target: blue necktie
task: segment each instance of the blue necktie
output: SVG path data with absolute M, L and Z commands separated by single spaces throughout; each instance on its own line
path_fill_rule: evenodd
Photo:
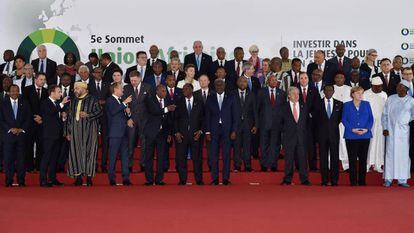
M 44 72 L 44 62 L 42 58 L 40 66 L 40 72 Z
M 143 69 L 142 65 L 141 67 L 140 72 L 142 78 L 144 78 Z
M 14 100 L 12 106 L 13 112 L 14 114 L 14 118 L 17 119 L 17 113 L 18 107 L 17 106 L 17 102 L 18 101 Z
M 220 111 L 222 107 L 222 97 L 220 94 L 219 96 L 218 102 L 219 106 Z
M 316 81 L 315 86 L 316 88 L 319 93 L 319 90 L 318 83 Z M 329 99 L 328 102 L 329 104 Z
M 252 91 L 252 82 L 251 78 L 248 78 L 248 86 L 250 91 Z
M 190 99 L 188 99 L 188 106 L 187 104 L 188 115 L 190 116 L 192 108 Z
M 196 55 L 197 68 L 198 72 L 200 69 L 200 61 L 201 63 L 200 55 Z
M 328 118 L 330 118 L 332 113 L 331 108 L 331 106 L 330 99 L 327 99 L 327 112 Z

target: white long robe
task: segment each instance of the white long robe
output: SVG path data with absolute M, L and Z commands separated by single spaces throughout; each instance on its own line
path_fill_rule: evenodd
M 343 137 L 345 129 L 344 125 L 340 122 L 339 129 L 340 133 L 339 152 L 339 157 L 341 161 L 342 165 L 342 168 L 345 170 L 349 169 L 349 163 L 345 140 Z M 333 98 L 338 100 L 344 103 L 352 100 L 350 95 L 351 89 L 351 87 L 346 85 L 340 86 L 334 85 L 334 91 Z
M 409 122 L 414 120 L 414 99 L 407 95 L 401 98 L 396 94 L 389 97 L 385 105 L 382 117 L 382 123 L 384 130 L 389 130 L 389 135 L 386 140 L 386 152 L 384 170 L 384 179 L 389 180 L 397 179 L 401 180 L 410 178 L 410 166 L 411 162 L 409 156 L 409 147 L 410 129 Z
M 367 171 L 372 165 L 377 172 L 382 172 L 381 166 L 385 165 L 384 164 L 385 148 L 385 138 L 383 135 L 383 130 L 381 118 L 387 98 L 387 94 L 385 92 L 375 93 L 371 89 L 364 92 L 364 99 L 370 103 L 374 119 L 373 126 L 371 130 L 373 136 L 370 142 L 368 153 L 367 166 Z

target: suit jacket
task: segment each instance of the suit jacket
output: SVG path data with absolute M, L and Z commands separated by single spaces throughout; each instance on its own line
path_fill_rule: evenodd
M 322 130 L 318 130 L 319 142 L 324 141 L 329 141 L 333 143 L 339 144 L 340 135 L 339 130 L 339 125 L 342 119 L 342 111 L 343 103 L 335 99 L 331 98 L 331 103 L 333 107 L 332 110 L 331 116 L 332 117 L 328 118 L 327 111 L 325 105 L 325 98 L 319 100 L 319 101 L 316 113 L 314 117 L 317 123 L 317 127 Z
M 141 82 L 141 85 L 139 90 L 139 94 L 137 97 L 135 93 L 133 86 L 129 84 L 124 87 L 124 97 L 132 96 L 132 100 L 130 104 L 129 104 L 131 111 L 131 117 L 135 124 L 139 126 L 142 130 L 148 118 L 148 112 L 146 108 L 146 103 L 148 98 L 150 98 L 151 94 L 151 86 L 150 86 L 146 83 Z
M 212 137 L 217 137 L 219 133 L 220 124 L 219 122 L 221 118 L 222 126 L 221 125 L 224 134 L 230 135 L 231 132 L 237 132 L 239 125 L 240 107 L 237 105 L 235 96 L 229 93 L 224 93 L 224 97 L 222 101 L 222 106 L 220 111 L 217 96 L 217 94 L 211 95 L 208 98 L 206 102 L 205 112 L 205 124 L 206 124 L 205 128 L 206 132 L 210 132 Z
M 212 62 L 212 58 L 211 56 L 204 53 L 202 53 L 201 61 L 200 63 L 200 67 L 198 70 L 195 53 L 194 52 L 185 56 L 184 61 L 184 67 L 188 64 L 192 64 L 196 66 L 196 72 L 195 77 L 198 81 L 198 77 L 203 74 L 209 75 L 210 73 Z
M 210 79 L 210 83 L 214 83 L 214 81 L 216 78 L 215 74 L 217 70 L 220 65 L 219 66 L 219 61 L 217 60 L 215 60 L 212 64 L 210 68 L 210 73 L 209 77 Z M 229 62 L 226 60 L 225 60 L 223 68 L 224 67 L 225 69 L 227 74 L 229 73 L 228 66 L 225 65 Z
M 170 89 L 169 87 L 165 87 L 167 88 L 167 92 L 166 101 L 167 105 L 171 105 L 173 104 L 177 105 L 177 104 L 182 97 L 183 99 L 182 89 L 180 88 L 176 88 L 175 86 L 173 96 L 172 98 L 170 94 Z
M 167 71 L 167 63 L 163 60 L 157 58 L 156 61 L 157 61 L 161 62 L 163 69 L 163 71 L 161 72 L 166 73 Z M 147 58 L 147 62 L 146 66 L 152 71 L 152 65 L 151 67 L 150 63 L 151 65 L 150 60 L 153 58 L 149 58 L 148 60 Z
M 86 63 L 85 64 L 88 68 L 91 74 L 93 73 L 93 64 L 89 61 Z M 97 66 L 99 67 L 100 66 L 99 61 Z
M 109 86 L 110 88 L 110 84 L 105 82 L 102 79 L 100 83 L 101 90 L 99 92 L 97 89 L 97 83 L 95 79 L 90 79 L 89 81 L 88 88 L 89 94 L 93 95 L 97 100 L 106 100 L 110 95 L 111 97 Z
M 0 65 L 0 73 L 2 73 L 5 68 L 7 63 L 6 62 L 1 64 Z M 15 63 L 13 61 L 13 66 L 12 71 L 15 71 L 16 69 Z M 1 84 L 0 86 L 2 86 Z
M 387 93 L 388 96 L 390 96 L 397 93 L 396 90 L 397 85 L 399 84 L 401 80 L 398 76 L 391 72 L 389 73 L 388 82 L 388 86 L 387 84 L 384 77 L 384 75 L 382 72 L 372 76 L 375 77 L 380 77 L 383 83 L 383 91 Z
M 125 75 L 124 82 L 126 83 L 130 83 L 130 79 L 129 74 L 133 71 L 139 71 L 136 69 L 138 69 L 137 65 L 135 65 L 130 67 L 126 70 Z M 144 77 L 150 76 L 152 73 L 152 68 L 148 65 L 146 65 L 144 76 L 142 76 L 144 74 L 141 74 L 142 77 L 142 80 L 146 78 Z
M 242 104 L 239 91 L 238 89 L 232 92 L 236 99 L 236 103 L 240 106 L 240 115 L 239 117 L 240 125 L 239 129 L 251 130 L 254 127 L 258 128 L 258 116 L 256 100 L 256 95 L 247 89 L 244 92 L 244 102 L 243 106 Z
M 263 87 L 258 93 L 257 97 L 257 101 L 259 121 L 259 128 L 265 130 L 281 130 L 281 116 L 282 110 L 281 112 L 282 107 L 286 104 L 286 95 L 284 91 L 278 88 L 275 88 L 275 104 L 272 108 L 270 92 L 268 87 Z
M 256 77 L 251 77 L 252 87 L 251 91 L 250 89 L 249 91 L 250 91 L 256 95 L 257 95 L 258 91 L 260 90 L 261 86 L 259 79 Z
M 233 78 L 234 77 L 229 77 L 228 75 L 225 79 L 225 92 L 231 93 L 233 91 L 237 89 L 236 82 Z M 214 83 L 210 82 L 209 87 L 211 89 L 215 91 L 215 87 Z
M 235 86 L 237 81 L 239 77 L 239 76 L 236 71 L 236 63 L 237 63 L 235 59 L 233 59 L 228 61 L 227 61 L 225 65 L 226 72 L 228 72 L 227 75 L 227 77 L 230 77 L 233 81 L 234 79 L 234 84 Z M 244 60 L 242 62 L 243 64 L 247 62 L 248 61 Z M 242 65 L 240 65 L 240 71 L 242 71 Z
M 322 80 L 329 84 L 333 85 L 334 83 L 334 78 L 337 72 L 337 70 L 336 66 L 332 63 L 328 61 L 325 61 L 325 63 Z M 312 72 L 320 66 L 314 62 L 312 63 L 310 63 L 307 67 L 307 73 L 310 78 L 312 73 Z
M 151 86 L 152 90 L 153 94 L 154 92 L 155 94 L 156 86 L 155 74 L 151 74 L 151 75 L 144 78 L 143 82 L 149 84 Z M 166 85 L 166 76 L 163 72 L 160 76 L 161 76 L 161 79 L 160 84 Z
M 216 94 L 215 93 L 214 89 L 210 88 L 209 88 L 206 100 L 204 102 L 203 100 L 203 96 L 202 89 L 198 90 L 194 92 L 194 97 L 199 99 L 200 100 L 205 104 L 205 103 L 209 96 L 214 95 L 212 94 Z
M 351 63 L 351 59 L 345 56 L 343 56 L 342 64 L 342 71 L 344 74 L 345 78 L 345 82 L 348 83 L 349 83 L 350 79 Z M 337 71 L 339 71 L 339 60 L 337 56 L 334 57 L 328 60 L 328 62 L 332 63 L 336 68 Z
M 360 73 L 362 76 L 367 78 L 371 78 L 372 69 L 369 67 L 367 63 L 363 62 L 362 63 L 359 69 L 360 69 Z M 374 64 L 374 73 L 377 74 L 380 72 L 380 69 L 376 66 Z
M 63 134 L 63 123 L 61 118 L 60 117 L 59 113 L 64 111 L 62 107 L 61 109 L 60 104 L 56 105 L 48 98 L 41 102 L 41 116 L 43 121 L 42 128 L 42 137 L 46 139 L 58 139 L 62 138 Z
M 173 134 L 173 126 L 172 119 L 169 112 L 165 114 L 164 108 L 161 108 L 156 95 L 152 95 L 146 99 L 146 107 L 148 111 L 148 119 L 144 127 L 144 134 L 146 139 L 153 140 L 160 134 L 165 137 Z M 164 99 L 164 107 L 168 107 L 167 106 Z
M 48 98 L 48 96 L 47 89 L 43 87 L 41 89 L 41 98 L 39 99 L 35 85 L 30 85 L 32 86 L 28 86 L 23 89 L 23 96 L 26 101 L 30 104 L 31 111 L 33 115 L 40 115 L 40 103 L 44 100 Z
M 103 68 L 103 76 L 102 80 L 107 83 L 112 83 L 113 81 L 112 74 L 113 76 L 113 71 L 120 68 L 116 63 L 112 62 L 107 66 L 108 67 Z
M 126 107 L 122 102 L 120 103 L 112 96 L 111 96 L 107 98 L 106 103 L 106 108 L 105 108 L 107 116 L 109 132 L 108 136 L 110 137 L 108 138 L 119 138 L 126 137 L 127 135 L 127 122 L 128 118 L 125 112 Z
M 312 114 L 314 110 L 314 106 L 319 103 L 320 98 L 321 100 L 320 94 L 314 85 L 314 84 L 309 82 L 307 87 L 306 88 L 307 97 L 306 98 L 306 104 L 304 101 L 303 91 L 303 87 L 300 86 L 300 83 L 298 86 L 300 94 L 299 95 L 299 101 L 307 106 L 307 110 Z
M 188 133 L 192 135 L 199 130 L 204 131 L 204 105 L 202 100 L 198 99 L 193 96 L 193 102 L 190 114 L 188 112 L 187 104 L 188 106 L 187 98 L 183 97 L 178 101 L 177 106 L 175 113 L 174 124 L 174 133 L 178 132 L 184 135 Z
M 288 101 L 287 104 L 283 106 L 282 111 L 282 135 L 283 145 L 285 148 L 292 147 L 298 144 L 304 146 L 305 146 L 307 141 L 306 139 L 308 124 L 308 118 L 309 114 L 306 105 L 299 102 L 299 117 L 298 122 L 295 121 L 291 107 Z
M 186 75 L 185 72 L 184 72 L 180 70 L 179 70 L 175 72 L 178 72 L 176 79 L 176 85 L 177 85 L 179 81 L 184 80 Z M 167 72 L 167 75 L 173 75 L 173 73 L 171 70 Z
M 32 120 L 32 112 L 31 114 L 29 103 L 25 100 L 21 98 L 18 99 L 18 103 L 17 118 L 15 119 L 10 98 L 5 98 L 2 103 L 0 107 L 0 125 L 3 137 L 2 138 L 3 142 L 7 142 L 12 134 L 7 132 L 12 128 L 20 128 L 25 131 L 24 135 L 28 134 Z
M 47 84 L 49 85 L 53 84 L 57 84 L 56 73 L 57 69 L 57 65 L 56 62 L 48 58 L 45 59 L 47 59 L 46 64 L 46 76 Z M 38 72 L 39 68 L 39 58 L 32 60 L 33 61 L 31 63 L 33 67 L 35 72 Z

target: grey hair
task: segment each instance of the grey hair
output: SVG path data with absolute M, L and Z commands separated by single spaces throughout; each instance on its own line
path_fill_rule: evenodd
M 242 71 L 244 72 L 251 68 L 253 65 L 251 62 L 245 62 L 244 64 L 243 62 Z
M 86 70 L 89 74 L 90 72 L 89 68 L 85 65 L 81 65 L 78 70 L 79 73 L 81 70 Z
M 173 57 L 172 59 L 171 57 L 171 62 L 176 61 L 179 63 L 180 63 L 180 59 L 177 57 Z
M 299 92 L 299 89 L 296 87 L 293 86 L 289 87 L 287 91 L 288 95 L 289 96 L 292 92 L 296 91 Z

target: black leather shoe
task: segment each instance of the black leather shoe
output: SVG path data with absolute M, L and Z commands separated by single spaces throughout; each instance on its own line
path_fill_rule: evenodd
M 131 186 L 132 184 L 129 179 L 128 180 L 124 180 L 123 183 L 124 186 Z
M 245 172 L 253 172 L 254 170 L 250 167 L 246 167 L 245 170 Z
M 311 183 L 307 180 L 303 182 L 300 184 L 307 186 L 311 186 Z
M 114 180 L 110 180 L 109 185 L 112 186 L 116 186 L 116 181 Z
M 18 187 L 26 187 L 26 184 L 24 183 L 20 183 L 19 182 Z
M 235 167 L 234 172 L 237 172 L 241 171 L 241 167 Z
M 53 186 L 63 186 L 64 184 L 57 180 L 56 180 L 49 183 Z
M 160 182 L 156 182 L 156 185 L 161 186 L 167 185 L 166 184 L 166 183 L 162 181 Z
M 51 185 L 53 184 L 47 183 L 43 183 L 43 181 L 40 185 L 40 187 L 48 188 L 53 186 Z
M 328 186 L 328 183 L 327 182 L 323 182 L 322 181 L 321 186 Z
M 276 167 L 272 167 L 271 170 L 273 172 L 277 172 L 277 168 Z
M 261 169 L 262 172 L 267 172 L 268 169 L 266 167 L 262 166 Z
M 202 181 L 198 181 L 200 182 L 196 182 L 196 185 L 200 186 L 204 185 L 204 182 Z
M 219 185 L 219 181 L 217 180 L 213 180 L 211 183 L 211 185 L 215 185 L 213 186 Z
M 86 183 L 88 187 L 89 186 L 93 186 L 92 178 L 93 177 L 89 176 L 88 175 Z
M 151 182 L 147 182 L 143 184 L 146 186 L 153 186 L 155 184 Z
M 336 183 L 332 183 L 331 186 L 338 186 L 338 184 Z
M 181 180 L 178 184 L 178 185 L 183 186 L 187 185 L 186 184 L 186 182 L 181 182 Z
M 83 181 L 81 176 L 78 176 L 75 181 L 74 185 L 77 186 L 82 186 L 83 185 Z
M 281 185 L 291 185 L 291 183 L 292 182 L 282 181 Z
M 232 183 L 228 180 L 223 180 L 223 185 L 227 185 L 226 186 L 231 184 Z

